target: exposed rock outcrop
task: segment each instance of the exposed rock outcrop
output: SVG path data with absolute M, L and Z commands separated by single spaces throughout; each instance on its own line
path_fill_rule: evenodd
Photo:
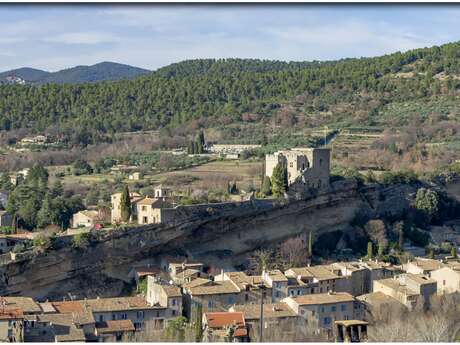
M 249 252 L 264 244 L 275 243 L 312 229 L 316 235 L 335 230 L 353 231 L 349 225 L 358 212 L 365 213 L 371 218 L 378 218 L 388 214 L 396 215 L 401 214 L 407 209 L 415 191 L 414 187 L 403 185 L 385 187 L 374 185 L 359 188 L 355 180 L 338 181 L 328 190 L 304 200 L 292 200 L 283 202 L 254 200 L 236 204 L 198 206 L 195 213 L 188 209 L 182 210 L 188 217 L 180 217 L 175 224 L 141 226 L 128 229 L 119 229 L 104 233 L 96 239 L 92 239 L 85 249 L 75 249 L 70 244 L 71 238 L 63 238 L 57 249 L 35 254 L 0 266 L 0 295 L 20 294 L 41 298 L 59 298 L 71 294 L 79 297 L 112 296 L 121 293 L 128 271 L 134 262 L 150 257 L 154 257 L 171 250 L 180 248 L 196 257 L 205 260 L 226 260 L 234 264 L 241 263 Z M 222 259 L 222 253 L 227 253 L 226 258 Z

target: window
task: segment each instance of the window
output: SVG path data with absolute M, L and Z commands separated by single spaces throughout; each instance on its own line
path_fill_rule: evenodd
M 148 223 L 148 217 L 146 216 L 143 217 L 143 222 L 144 224 Z
M 146 211 L 147 209 L 147 207 L 146 206 L 142 206 L 142 211 Z
M 294 291 L 292 289 L 290 292 L 291 297 L 292 296 L 294 296 Z
M 330 317 L 326 317 L 323 319 L 323 323 L 326 325 L 329 325 L 331 323 L 331 319 Z
M 171 302 L 173 307 L 174 306 L 176 305 L 176 299 L 172 299 Z
M 103 315 L 99 315 L 99 322 L 104 322 L 104 316 Z
M 293 165 L 293 162 L 290 162 L 290 166 L 292 169 Z
M 144 317 L 144 311 L 138 311 L 137 314 L 137 318 L 139 319 L 143 319 Z
M 341 307 L 341 311 L 346 311 L 347 307 L 345 304 L 342 304 Z
M 443 280 L 443 284 L 445 287 L 446 283 L 446 280 Z
M 172 315 L 175 316 L 176 316 L 176 310 L 172 310 Z
M 311 288 L 311 294 L 314 294 L 314 288 Z
M 250 299 L 249 298 L 248 294 L 245 294 L 245 300 L 246 302 Z
M 280 296 L 280 292 L 278 291 L 277 290 L 275 295 L 278 299 Z
M 325 308 L 323 307 L 321 307 L 321 312 L 324 313 L 325 312 Z
M 319 164 L 321 167 L 322 163 L 322 159 L 319 160 Z
M 156 316 L 157 318 L 160 317 L 160 312 L 158 311 L 156 311 Z
M 335 312 L 336 310 L 336 306 L 332 306 L 331 309 L 332 312 Z
M 127 314 L 126 313 L 122 313 L 120 316 L 121 321 L 122 320 L 126 320 L 127 318 Z
M 228 299 L 228 304 L 234 304 L 235 303 L 235 299 L 234 296 L 229 296 Z
M 300 290 L 297 290 L 297 295 L 300 295 Z
M 114 314 L 112 314 L 112 320 L 116 320 L 116 315 Z
M 212 301 L 208 301 L 208 308 L 212 308 Z
M 305 314 L 305 310 L 301 309 L 301 315 L 304 315 Z

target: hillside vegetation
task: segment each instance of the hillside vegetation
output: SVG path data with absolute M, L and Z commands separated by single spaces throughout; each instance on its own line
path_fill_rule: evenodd
M 393 103 L 435 100 L 442 95 L 455 99 L 460 85 L 460 43 L 453 43 L 438 47 L 414 50 L 404 53 L 397 53 L 376 58 L 349 59 L 335 62 L 321 63 L 290 63 L 250 60 L 195 60 L 169 66 L 149 75 L 134 80 L 77 85 L 9 86 L 0 86 L 0 129 L 32 127 L 40 131 L 50 125 L 75 126 L 93 131 L 129 131 L 143 129 L 154 129 L 165 126 L 176 126 L 195 119 L 210 118 L 210 125 L 219 123 L 219 118 L 228 117 L 232 121 L 241 121 L 244 113 L 255 113 L 264 118 L 271 117 L 282 104 L 290 104 L 307 117 L 307 121 L 314 123 L 373 124 L 387 121 L 381 114 Z

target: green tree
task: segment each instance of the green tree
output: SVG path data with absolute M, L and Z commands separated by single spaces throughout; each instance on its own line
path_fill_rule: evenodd
M 37 225 L 39 228 L 43 228 L 51 224 L 56 224 L 57 219 L 55 211 L 54 211 L 50 196 L 47 193 L 40 209 L 37 213 L 36 220 Z
M 261 188 L 261 192 L 265 195 L 267 196 L 271 194 L 272 187 L 270 179 L 270 177 L 266 176 L 265 176 L 263 180 L 263 182 Z
M 424 188 L 422 187 L 417 190 L 415 202 L 416 209 L 423 212 L 427 217 L 430 222 L 437 214 L 439 210 L 439 196 L 437 192 L 431 189 Z
M 131 207 L 130 194 L 129 190 L 128 185 L 125 185 L 125 187 L 122 193 L 120 202 L 121 214 L 121 218 L 123 222 L 127 222 L 130 220 L 131 214 Z
M 453 258 L 457 258 L 457 248 L 455 244 L 454 244 L 451 249 L 451 255 Z
M 372 259 L 373 257 L 373 246 L 372 242 L 369 241 L 367 247 L 367 257 L 368 259 Z
M 309 232 L 308 245 L 308 250 L 307 254 L 308 258 L 312 258 L 313 254 L 313 231 L 311 231 Z
M 92 174 L 93 172 L 93 170 L 91 166 L 86 160 L 82 159 L 77 159 L 73 164 L 72 166 L 73 170 L 73 174 L 79 176 L 77 175 Z
M 63 185 L 60 179 L 56 179 L 55 182 L 54 182 L 50 192 L 50 196 L 53 198 L 55 198 L 63 195 L 64 190 Z
M 198 303 L 196 303 L 194 309 L 194 321 L 195 339 L 196 342 L 201 342 L 203 337 L 202 322 L 202 305 Z
M 273 170 L 272 176 L 271 178 L 272 188 L 272 192 L 275 197 L 282 197 L 286 191 L 287 189 L 287 182 L 286 173 L 284 168 L 282 164 L 278 163 Z
M 167 338 L 169 341 L 178 342 L 184 342 L 185 338 L 185 332 L 187 325 L 187 320 L 185 317 L 181 316 L 172 321 L 168 322 L 166 329 L 166 334 Z

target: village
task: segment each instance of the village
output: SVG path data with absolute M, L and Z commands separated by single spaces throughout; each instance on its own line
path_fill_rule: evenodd
M 2 296 L 0 302 L 1 340 L 10 342 L 77 341 L 151 341 L 166 331 L 180 338 L 186 327 L 192 327 L 195 341 L 225 341 L 229 342 L 270 341 L 269 330 L 284 324 L 283 332 L 294 336 L 307 332 L 310 339 L 352 342 L 368 340 L 368 332 L 377 326 L 373 317 L 387 308 L 410 313 L 429 308 L 432 300 L 443 296 L 460 293 L 460 262 L 454 249 L 450 255 L 436 258 L 416 257 L 400 264 L 394 264 L 378 260 L 371 249 L 366 258 L 289 268 L 285 270 L 267 268 L 267 263 L 261 263 L 259 274 L 249 274 L 243 271 L 213 268 L 190 257 L 162 255 L 132 266 L 129 276 L 136 288 L 133 295 L 108 298 L 76 299 L 71 296 L 62 300 L 36 300 L 27 296 Z M 66 236 L 98 231 L 108 231 L 124 224 L 141 226 L 159 224 L 174 224 L 180 217 L 184 208 L 197 206 L 177 206 L 178 200 L 169 187 L 160 185 L 155 187 L 151 196 L 144 196 L 128 190 L 111 195 L 111 211 L 103 215 L 98 210 L 86 209 L 73 214 L 71 228 L 64 232 Z M 330 148 L 296 148 L 266 155 L 264 176 L 270 181 L 272 193 L 284 198 L 297 198 L 328 189 L 330 182 Z M 3 234 L 0 244 L 3 254 L 15 258 L 15 246 L 34 237 L 33 233 Z M 2 210 L 1 226 L 12 226 L 12 217 Z M 18 174 L 28 177 L 26 169 Z M 6 202 L 7 196 L 2 194 L 2 203 Z M 248 202 L 255 198 L 253 194 L 248 196 Z M 137 179 L 134 171 L 129 178 Z M 288 189 L 283 189 L 285 178 Z

